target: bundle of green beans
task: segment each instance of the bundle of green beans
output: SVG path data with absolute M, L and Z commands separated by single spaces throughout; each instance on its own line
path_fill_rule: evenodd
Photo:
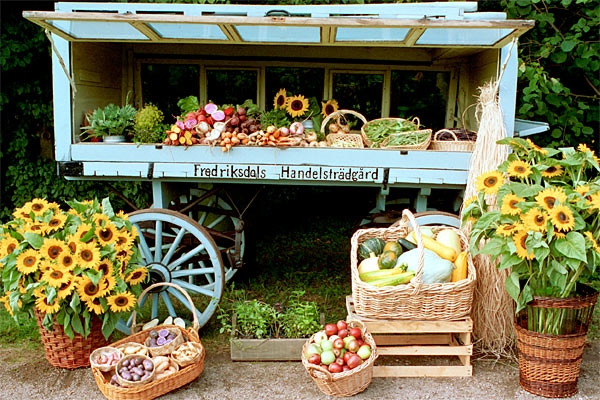
M 365 134 L 369 140 L 375 143 L 380 143 L 391 135 L 397 133 L 414 131 L 419 129 L 418 125 L 409 120 L 391 119 L 382 119 L 367 123 L 364 128 Z
M 418 130 L 417 132 L 413 132 L 401 134 L 397 134 L 390 136 L 389 140 L 385 145 L 386 147 L 393 146 L 399 146 L 416 145 L 425 142 L 431 133 L 427 131 L 423 132 Z

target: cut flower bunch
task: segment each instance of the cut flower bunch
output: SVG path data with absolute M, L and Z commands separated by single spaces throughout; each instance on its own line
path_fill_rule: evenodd
M 89 336 L 92 316 L 96 315 L 102 322 L 102 332 L 107 340 L 114 330 L 119 319 L 133 310 L 137 305 L 136 298 L 141 291 L 141 283 L 146 280 L 148 273 L 146 267 L 141 265 L 141 256 L 136 245 L 137 231 L 122 211 L 115 213 L 107 197 L 101 203 L 97 200 L 67 202 L 72 209 L 65 212 L 55 203 L 50 203 L 43 199 L 34 199 L 13 212 L 13 220 L 0 226 L 0 267 L 2 284 L 0 288 L 1 300 L 7 311 L 17 319 L 20 311 L 30 314 L 35 310 L 44 315 L 43 326 L 50 331 L 54 322 L 63 326 L 65 334 L 73 339 L 75 333 L 85 337 Z
M 512 151 L 507 160 L 498 166 L 498 170 L 487 172 L 476 179 L 478 194 L 466 202 L 463 212 L 463 222 L 471 221 L 470 245 L 474 255 L 478 253 L 489 254 L 494 259 L 499 258 L 498 269 L 513 268 L 506 282 L 506 289 L 517 304 L 517 312 L 523 309 L 536 296 L 565 298 L 575 295 L 578 283 L 582 283 L 593 273 L 600 263 L 600 193 L 599 158 L 583 143 L 576 148 L 541 148 L 528 139 L 506 138 L 497 143 L 511 146 Z M 561 323 L 559 315 L 549 315 L 544 324 L 556 331 Z M 490 196 L 497 195 L 497 208 L 489 205 Z

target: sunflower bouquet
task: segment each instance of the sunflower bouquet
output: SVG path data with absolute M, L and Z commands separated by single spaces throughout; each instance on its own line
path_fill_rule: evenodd
M 63 326 L 65 334 L 73 339 L 75 333 L 87 337 L 90 333 L 91 318 L 96 315 L 102 322 L 102 332 L 107 340 L 115 328 L 118 320 L 137 306 L 136 299 L 148 274 L 146 267 L 141 265 L 141 256 L 136 245 L 137 231 L 122 211 L 115 213 L 108 199 L 66 202 L 72 208 L 65 212 L 55 203 L 50 203 L 43 199 L 34 199 L 13 212 L 14 219 L 0 226 L 0 267 L 1 275 L 0 300 L 8 312 L 18 320 L 19 314 L 36 312 L 44 315 L 43 326 L 50 331 L 54 322 Z
M 600 159 L 583 143 L 576 148 L 541 148 L 528 139 L 506 138 L 497 143 L 511 146 L 512 151 L 507 160 L 499 165 L 498 169 L 483 174 L 476 179 L 477 195 L 466 201 L 463 211 L 463 222 L 472 222 L 470 241 L 473 254 L 482 253 L 499 259 L 498 269 L 513 269 L 506 281 L 506 289 L 517 305 L 517 312 L 521 310 L 536 296 L 565 298 L 574 295 L 577 284 L 586 281 L 600 263 L 600 165 Z M 489 204 L 490 196 L 497 196 L 497 207 Z M 559 320 L 552 321 L 549 315 L 548 321 L 558 326 Z

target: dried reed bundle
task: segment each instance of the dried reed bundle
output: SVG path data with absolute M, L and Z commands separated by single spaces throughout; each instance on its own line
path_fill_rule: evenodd
M 480 350 L 484 353 L 490 353 L 496 356 L 512 356 L 511 350 L 514 338 L 513 326 L 512 322 L 514 314 L 514 303 L 505 289 L 505 281 L 510 272 L 509 270 L 498 270 L 489 255 L 477 255 L 474 260 L 478 276 L 475 288 L 472 315 L 474 323 L 474 336 Z M 498 165 L 507 159 L 509 147 L 495 143 L 506 136 L 506 130 L 503 119 L 503 115 L 497 99 L 499 80 L 495 83 L 490 82 L 479 88 L 480 93 L 476 110 L 476 114 L 479 125 L 478 134 L 471 160 L 468 179 L 464 198 L 468 199 L 476 195 L 475 182 L 476 178 L 482 174 L 496 169 Z M 486 196 L 486 200 L 490 206 L 496 206 L 496 196 Z M 462 229 L 468 235 L 470 231 L 470 224 L 465 224 Z

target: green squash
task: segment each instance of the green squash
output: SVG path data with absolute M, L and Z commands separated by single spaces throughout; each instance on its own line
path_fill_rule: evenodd
M 382 253 L 385 245 L 385 241 L 379 238 L 369 238 L 360 244 L 358 248 L 358 253 L 359 259 L 364 259 L 369 258 L 370 253 L 374 253 L 377 257 Z
M 395 241 L 386 242 L 386 243 L 384 247 L 383 252 L 390 251 L 394 252 L 397 257 L 401 255 L 403 253 L 403 249 L 401 245 L 397 242 Z
M 397 263 L 398 257 L 393 251 L 389 250 L 382 253 L 379 257 L 379 262 L 378 260 L 379 268 L 382 269 L 391 269 L 395 267 L 396 263 Z

